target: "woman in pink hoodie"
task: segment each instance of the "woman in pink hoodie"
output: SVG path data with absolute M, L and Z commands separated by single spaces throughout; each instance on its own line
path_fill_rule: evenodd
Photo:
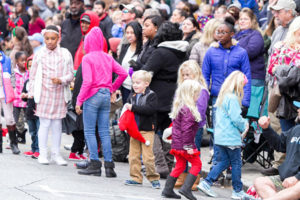
M 78 174 L 89 175 L 101 175 L 101 168 L 102 164 L 98 157 L 97 144 L 95 133 L 96 124 L 98 127 L 98 131 L 102 144 L 106 177 L 116 177 L 116 173 L 114 171 L 114 164 L 112 158 L 111 142 L 109 130 L 109 118 L 111 94 L 114 95 L 115 91 L 119 88 L 127 76 L 127 72 L 109 55 L 103 52 L 103 42 L 104 38 L 102 32 L 99 27 L 93 27 L 84 40 L 84 47 L 86 54 L 83 58 L 82 63 L 82 72 L 83 82 L 77 99 L 76 108 L 76 112 L 80 115 L 82 103 L 83 105 L 83 112 L 84 132 L 90 155 L 90 161 L 88 168 L 79 171 Z M 112 84 L 112 79 L 113 73 L 116 73 L 118 76 Z

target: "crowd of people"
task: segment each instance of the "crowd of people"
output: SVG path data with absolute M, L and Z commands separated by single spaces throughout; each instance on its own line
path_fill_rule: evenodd
M 160 189 L 160 178 L 167 179 L 161 195 L 166 198 L 181 198 L 172 188 L 181 187 L 179 193 L 189 199 L 195 200 L 192 190 L 199 190 L 211 197 L 218 196 L 211 187 L 225 170 L 232 176 L 232 199 L 281 199 L 285 200 L 300 199 L 300 164 L 298 155 L 300 150 L 300 15 L 300 0 L 294 0 L 152 0 L 118 0 L 114 1 L 96 0 L 85 1 L 81 0 L 1 0 L 0 5 L 0 106 L 3 110 L 6 129 L 0 124 L 0 133 L 8 130 L 9 146 L 13 154 L 21 154 L 18 145 L 26 143 L 26 122 L 31 136 L 31 149 L 23 153 L 38 160 L 40 164 L 49 165 L 48 148 L 48 134 L 52 133 L 51 160 L 58 165 L 67 165 L 67 161 L 60 155 L 61 139 L 63 129 L 75 139 L 68 160 L 75 160 L 79 174 L 101 176 L 101 154 L 103 158 L 106 177 L 116 177 L 110 133 L 112 107 L 120 98 L 124 109 L 133 114 L 133 121 L 137 126 L 138 131 L 147 142 L 130 137 L 128 158 L 130 169 L 130 179 L 125 181 L 125 185 L 143 185 L 143 165 L 145 169 L 145 177 L 150 181 L 153 188 Z M 243 143 L 254 121 L 259 124 L 261 132 L 255 139 L 263 137 L 274 151 L 274 160 L 271 167 L 261 172 L 266 176 L 254 181 L 255 195 L 250 195 L 243 191 L 241 176 Z M 200 181 L 202 163 L 200 157 L 202 137 L 209 125 L 207 117 L 211 118 L 212 133 L 210 137 L 210 146 L 212 150 L 212 167 L 206 178 Z M 67 119 L 74 115 L 72 125 Z M 0 137 L 0 152 L 4 137 Z

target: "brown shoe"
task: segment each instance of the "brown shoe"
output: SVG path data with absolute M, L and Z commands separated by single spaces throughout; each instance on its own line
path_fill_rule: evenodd
M 174 187 L 176 188 L 180 188 L 183 184 L 187 175 L 187 173 L 184 173 L 180 174 L 180 175 L 177 180 Z
M 279 175 L 279 173 L 278 169 L 277 169 L 273 167 L 267 169 L 265 169 L 262 171 L 261 172 L 263 175 L 268 176 L 272 176 Z
M 199 184 L 201 176 L 199 173 L 197 176 L 197 178 L 195 182 L 192 187 L 192 191 L 197 191 L 198 190 L 197 187 L 198 183 Z

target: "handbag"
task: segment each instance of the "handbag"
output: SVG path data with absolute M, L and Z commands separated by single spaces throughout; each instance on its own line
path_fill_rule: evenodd
M 277 78 L 276 76 L 273 83 L 273 87 L 270 89 L 270 93 L 268 105 L 268 112 L 274 113 L 277 109 L 279 105 L 281 99 L 281 95 L 278 80 L 278 73 L 274 72 L 277 74 Z M 287 64 L 283 64 L 275 68 L 290 68 L 292 66 L 292 62 L 294 58 L 297 53 L 297 51 L 293 56 L 288 65 Z M 280 55 L 284 54 L 283 53 L 282 49 L 280 52 Z M 277 59 L 273 62 L 275 63 L 277 60 Z M 280 74 L 279 76 L 281 76 Z

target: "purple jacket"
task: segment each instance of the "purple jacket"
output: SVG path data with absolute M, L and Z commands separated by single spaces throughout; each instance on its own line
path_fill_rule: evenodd
M 195 141 L 195 137 L 199 126 L 198 122 L 196 122 L 194 117 L 188 107 L 184 106 L 179 112 L 178 116 L 173 120 L 172 135 L 172 141 L 171 148 L 173 149 L 180 150 L 184 150 L 184 147 L 188 147 L 191 148 L 196 149 Z
M 209 94 L 207 90 L 206 89 L 202 89 L 200 93 L 200 95 L 197 101 L 197 107 L 201 117 L 201 121 L 199 123 L 199 128 L 202 128 L 206 123 L 206 112 L 209 98 Z

